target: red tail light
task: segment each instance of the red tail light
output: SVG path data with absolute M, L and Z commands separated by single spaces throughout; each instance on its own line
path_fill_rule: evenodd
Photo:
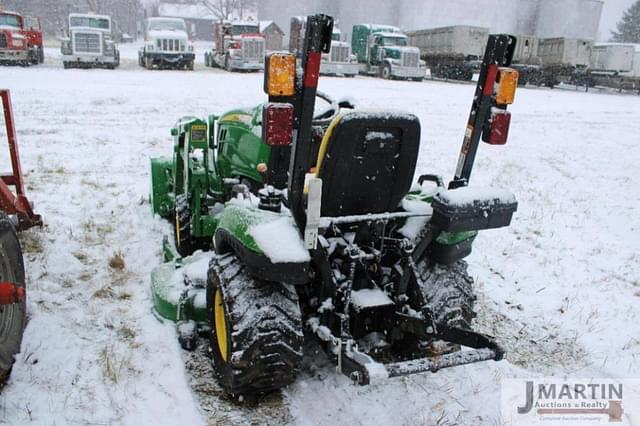
M 292 105 L 287 103 L 268 103 L 263 112 L 263 139 L 266 144 L 272 146 L 285 146 L 291 144 L 292 140 L 293 122 L 293 117 L 294 109 Z
M 490 122 L 487 127 L 487 131 L 483 131 L 483 141 L 489 144 L 496 145 L 504 145 L 507 141 L 511 115 L 508 111 L 496 108 L 495 107 L 492 111 Z

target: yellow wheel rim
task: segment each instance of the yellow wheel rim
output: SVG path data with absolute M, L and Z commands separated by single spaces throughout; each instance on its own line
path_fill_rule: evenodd
M 220 289 L 216 289 L 214 304 L 214 317 L 216 337 L 219 351 L 222 360 L 226 362 L 228 357 L 228 347 L 227 330 L 225 313 L 222 296 Z
M 177 211 L 175 214 L 175 224 L 176 240 L 176 244 L 179 248 L 180 244 L 180 228 L 179 215 Z

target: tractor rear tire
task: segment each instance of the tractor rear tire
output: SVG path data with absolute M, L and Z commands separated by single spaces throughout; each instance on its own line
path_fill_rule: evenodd
M 207 290 L 207 309 L 211 328 L 210 341 L 214 365 L 219 383 L 226 393 L 234 396 L 245 395 L 256 395 L 279 389 L 294 382 L 301 366 L 304 335 L 297 293 L 292 286 L 256 279 L 249 275 L 246 269 L 232 253 L 221 256 L 214 256 L 209 264 Z
M 473 309 L 476 298 L 473 289 L 473 280 L 467 271 L 467 264 L 464 260 L 447 265 L 435 264 L 424 259 L 416 265 L 418 274 L 421 280 L 420 292 L 423 299 L 431 308 L 437 328 L 439 326 L 457 327 L 471 330 L 471 323 L 476 314 Z
M 192 254 L 195 249 L 195 245 L 191 233 L 191 213 L 188 200 L 185 194 L 176 195 L 175 202 L 175 210 L 174 233 L 176 249 L 181 256 L 187 256 Z
M 21 302 L 9 305 L 0 306 L 0 389 L 4 386 L 13 366 L 15 354 L 19 352 L 23 333 L 26 323 L 26 300 Z M 24 264 L 20 244 L 15 229 L 9 219 L 4 213 L 0 213 L 0 282 L 9 282 L 24 288 L 25 279 Z

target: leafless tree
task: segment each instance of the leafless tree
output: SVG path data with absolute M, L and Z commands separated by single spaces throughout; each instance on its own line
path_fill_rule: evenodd
M 26 15 L 40 17 L 47 34 L 58 36 L 66 32 L 68 13 L 81 13 L 92 12 L 111 15 L 114 27 L 116 33 L 127 33 L 135 36 L 138 23 L 142 18 L 143 9 L 139 0 L 0 0 L 0 9 L 4 8 L 17 11 Z
M 200 0 L 199 3 L 203 5 L 214 14 L 217 19 L 224 20 L 230 20 L 236 13 L 241 19 L 245 17 L 246 12 L 256 5 L 257 0 Z

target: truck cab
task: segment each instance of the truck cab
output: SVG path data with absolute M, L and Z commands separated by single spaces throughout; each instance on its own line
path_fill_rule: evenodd
M 173 18 L 156 17 L 145 20 L 145 44 L 139 51 L 139 65 L 148 69 L 155 67 L 160 68 L 185 69 L 194 70 L 195 53 L 193 45 L 190 41 L 187 32 L 187 28 L 184 20 L 179 18 Z
M 7 64 L 12 64 L 27 65 L 40 63 L 44 61 L 44 54 L 40 22 L 38 18 L 26 17 L 14 12 L 4 11 L 0 10 L 0 63 Z
M 120 59 L 119 52 L 112 33 L 112 22 L 110 17 L 106 15 L 86 14 L 69 14 L 68 25 L 68 37 L 62 39 L 61 50 L 64 68 L 104 68 L 113 69 L 119 65 Z
M 426 63 L 420 59 L 420 52 L 417 47 L 409 46 L 408 37 L 396 27 L 384 25 L 360 24 L 353 26 L 352 41 L 352 48 L 358 59 L 361 74 L 376 75 L 386 79 L 395 78 L 403 79 L 422 80 L 426 73 Z
M 223 21 L 214 23 L 215 48 L 211 51 L 205 53 L 205 65 L 213 67 L 223 68 L 229 71 L 256 71 L 264 69 L 265 39 L 260 33 L 258 22 L 248 21 Z

